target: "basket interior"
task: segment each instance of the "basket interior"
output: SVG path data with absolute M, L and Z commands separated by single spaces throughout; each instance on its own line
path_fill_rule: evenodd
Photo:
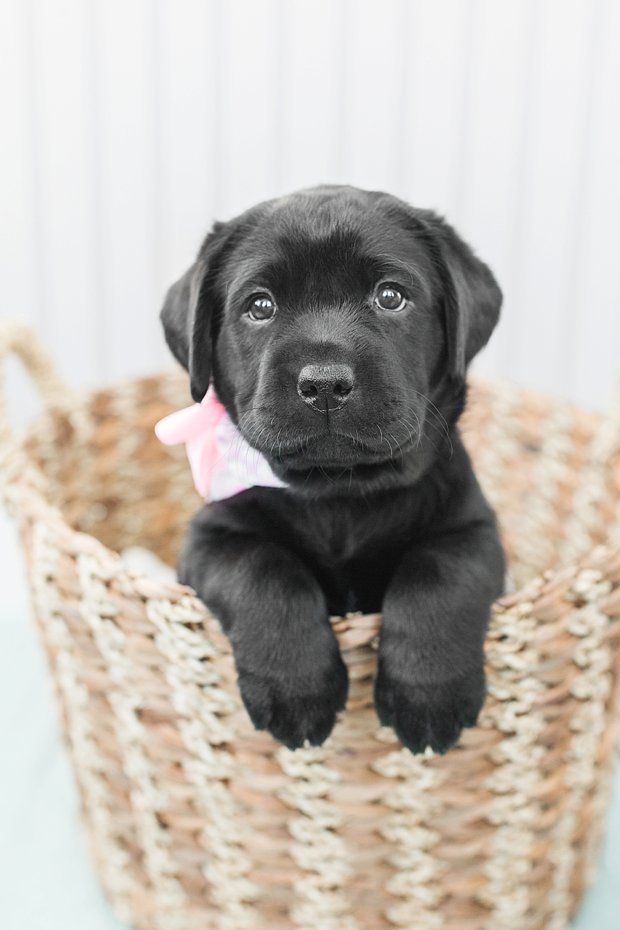
M 194 489 L 183 447 L 163 447 L 154 435 L 153 426 L 163 415 L 190 402 L 186 375 L 174 372 L 141 379 L 86 395 L 80 407 L 69 412 L 47 411 L 26 436 L 26 447 L 47 478 L 51 502 L 62 510 L 69 525 L 93 535 L 116 552 L 133 545 L 146 547 L 168 564 L 174 564 L 188 520 L 201 503 Z M 544 396 L 508 385 L 474 380 L 470 387 L 468 406 L 461 429 L 481 483 L 498 514 L 513 579 L 520 586 L 536 574 L 576 558 L 592 545 L 604 541 L 614 513 L 611 504 L 620 487 L 619 457 L 596 464 L 599 417 Z M 605 488 L 596 502 L 583 502 L 583 488 L 593 482 L 593 468 L 598 468 Z

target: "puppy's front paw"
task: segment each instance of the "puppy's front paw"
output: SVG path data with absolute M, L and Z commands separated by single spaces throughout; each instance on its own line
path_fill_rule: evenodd
M 310 684 L 306 676 L 296 675 L 294 669 L 283 670 L 277 675 L 266 676 L 252 672 L 240 672 L 239 686 L 246 709 L 256 729 L 268 729 L 276 739 L 290 749 L 298 749 L 307 741 L 314 746 L 322 745 L 332 731 L 337 713 L 344 708 L 347 696 L 348 682 L 346 667 L 338 654 L 324 669 L 316 668 Z
M 380 720 L 383 725 L 392 727 L 401 742 L 414 753 L 422 753 L 428 747 L 439 753 L 444 753 L 457 742 L 463 728 L 474 726 L 486 695 L 483 669 L 438 685 L 419 685 L 413 682 L 406 682 L 391 676 L 384 665 L 380 663 L 375 684 L 375 705 Z

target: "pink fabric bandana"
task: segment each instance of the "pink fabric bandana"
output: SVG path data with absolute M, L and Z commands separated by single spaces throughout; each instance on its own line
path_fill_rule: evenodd
M 207 501 L 222 500 L 255 486 L 278 487 L 286 486 L 273 472 L 265 458 L 248 444 L 232 421 L 211 386 L 202 401 L 166 416 L 155 425 L 155 432 L 159 440 L 165 445 L 185 444 L 194 484 L 199 494 Z

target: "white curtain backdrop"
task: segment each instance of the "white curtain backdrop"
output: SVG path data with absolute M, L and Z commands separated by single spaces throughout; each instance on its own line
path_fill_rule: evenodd
M 620 2 L 613 0 L 41 0 L 0 0 L 0 222 L 1 228 L 0 313 L 30 321 L 52 349 L 71 383 L 91 385 L 168 365 L 156 317 L 165 287 L 188 265 L 211 221 L 231 216 L 257 200 L 320 182 L 341 182 L 389 190 L 416 204 L 443 211 L 495 270 L 506 295 L 504 320 L 479 365 L 485 373 L 502 375 L 596 406 L 605 405 L 617 371 L 620 339 Z

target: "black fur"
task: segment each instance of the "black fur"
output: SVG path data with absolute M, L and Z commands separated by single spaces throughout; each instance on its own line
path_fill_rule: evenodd
M 180 580 L 193 586 L 221 622 L 233 645 L 241 693 L 252 721 L 290 747 L 324 742 L 347 698 L 347 674 L 328 620 L 330 613 L 383 611 L 375 694 L 378 717 L 415 753 L 429 746 L 442 753 L 457 741 L 462 727 L 474 725 L 484 697 L 483 644 L 492 600 L 502 592 L 504 561 L 493 512 L 482 495 L 455 425 L 465 403 L 466 366 L 489 338 L 499 316 L 501 293 L 490 271 L 448 225 L 430 211 L 415 210 L 387 194 L 325 186 L 262 204 L 226 224 L 216 224 L 190 271 L 170 289 L 161 316 L 172 353 L 189 371 L 193 397 L 200 400 L 212 377 L 219 396 L 248 442 L 266 456 L 274 471 L 290 485 L 286 490 L 256 488 L 202 508 L 191 523 L 179 564 Z M 351 366 L 356 382 L 346 404 L 318 409 L 302 402 L 297 389 L 298 372 L 307 364 Z M 394 281 L 409 300 L 398 314 L 379 309 L 374 301 L 378 284 Z M 251 296 L 268 291 L 278 308 L 269 323 L 253 323 L 247 314 Z

